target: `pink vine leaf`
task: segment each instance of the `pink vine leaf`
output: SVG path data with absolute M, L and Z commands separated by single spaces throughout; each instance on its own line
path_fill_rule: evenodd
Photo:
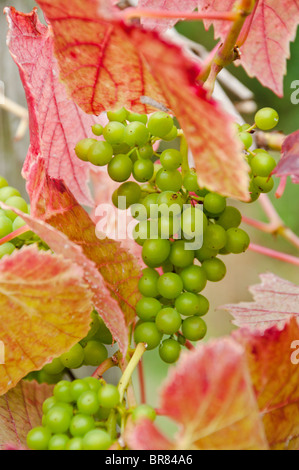
M 282 157 L 280 161 L 275 169 L 274 173 L 275 175 L 284 179 L 288 176 L 291 176 L 294 183 L 299 185 L 299 131 L 296 131 L 287 137 L 284 142 L 282 148 Z

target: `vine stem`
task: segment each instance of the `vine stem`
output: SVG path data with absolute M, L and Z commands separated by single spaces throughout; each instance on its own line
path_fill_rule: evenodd
M 18 229 L 6 236 L 1 239 L 0 240 L 0 245 L 2 245 L 5 243 L 6 243 L 31 230 L 29 226 L 27 225 L 24 226 Z
M 140 400 L 142 404 L 145 404 L 146 402 L 146 390 L 144 373 L 143 360 L 141 359 L 138 364 L 138 375 L 139 379 L 140 395 Z
M 249 249 L 254 252 L 285 262 L 298 266 L 299 266 L 299 257 L 295 257 L 284 253 L 273 250 L 259 245 L 254 244 L 250 244 Z
M 121 17 L 127 20 L 138 18 L 155 18 L 170 19 L 199 20 L 203 19 L 218 20 L 232 21 L 233 22 L 237 20 L 240 15 L 236 12 L 231 11 L 229 12 L 223 12 L 215 11 L 202 13 L 186 11 L 173 11 L 148 9 L 136 8 L 133 7 L 125 9 L 121 14 Z
M 0 92 L 0 97 L 3 99 L 0 99 L 0 108 L 4 109 L 4 110 L 9 112 L 20 118 L 20 122 L 15 135 L 15 140 L 18 141 L 22 139 L 25 135 L 28 127 L 29 118 L 28 111 L 27 109 L 14 102 L 1 93 L 1 90 Z
M 123 374 L 119 382 L 118 387 L 120 395 L 120 401 L 122 401 L 124 397 L 125 392 L 130 382 L 132 375 L 138 364 L 143 355 L 146 350 L 146 344 L 144 343 L 139 343 L 136 348 L 132 357 L 123 373 Z
M 113 367 L 118 366 L 122 356 L 119 350 L 112 357 L 107 359 L 101 364 L 100 365 L 92 375 L 92 377 L 94 377 L 98 379 L 102 377 L 104 373 Z

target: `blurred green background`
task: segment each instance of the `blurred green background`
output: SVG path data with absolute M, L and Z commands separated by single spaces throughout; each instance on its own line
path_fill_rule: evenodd
M 241 255 L 232 255 L 225 258 L 228 270 L 226 278 L 219 284 L 211 284 L 206 288 L 204 293 L 209 299 L 211 303 L 211 310 L 206 318 L 208 325 L 208 339 L 228 334 L 233 329 L 230 315 L 218 307 L 230 303 L 252 300 L 247 287 L 259 282 L 259 274 L 266 272 L 272 272 L 295 283 L 299 283 L 299 275 L 298 268 L 251 252 Z M 262 87 L 257 80 L 248 77 L 242 68 L 233 65 L 228 69 L 234 75 L 254 93 L 258 107 L 270 106 L 276 108 L 280 115 L 280 121 L 278 129 L 287 134 L 299 129 L 299 106 L 292 105 L 290 98 L 292 93 L 291 84 L 294 80 L 299 80 L 299 34 L 296 41 L 291 46 L 291 58 L 288 62 L 288 72 L 285 79 L 284 98 L 280 99 L 269 90 Z M 24 192 L 24 182 L 20 175 L 23 161 L 26 155 L 29 143 L 29 134 L 20 142 L 14 142 L 14 136 L 19 120 L 14 116 L 0 109 L 0 174 L 9 179 L 10 184 L 19 188 Z M 0 17 L 0 79 L 4 82 L 6 95 L 11 99 L 22 105 L 26 105 L 24 92 L 19 77 L 18 71 L 9 54 L 5 41 L 7 26 L 5 16 Z M 158 405 L 158 391 L 163 380 L 167 374 L 168 367 L 159 360 L 156 351 L 146 353 L 144 360 L 148 402 L 154 405 Z M 294 185 L 289 181 L 285 194 L 280 200 L 275 199 L 274 190 L 271 198 L 282 219 L 299 235 L 298 199 L 299 193 L 299 186 Z M 205 31 L 201 22 L 182 22 L 177 27 L 178 31 L 211 50 L 215 42 L 213 38 L 213 30 Z M 296 255 L 298 251 L 282 239 L 276 240 L 270 236 L 248 228 L 253 242 Z M 237 203 L 244 215 L 266 221 L 258 202 L 252 205 Z M 9 4 L 28 13 L 36 3 L 31 0 L 12 0 Z M 253 115 L 245 115 L 244 119 L 249 122 L 253 122 Z M 169 431 L 174 428 L 164 421 L 163 427 Z M 0 0 L 0 7 L 4 8 L 7 4 L 7 0 Z M 137 376 L 134 380 L 138 389 Z

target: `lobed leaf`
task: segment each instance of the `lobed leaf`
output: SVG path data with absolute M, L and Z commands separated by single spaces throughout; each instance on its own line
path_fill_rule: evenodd
M 221 307 L 231 312 L 234 318 L 234 324 L 244 327 L 257 328 L 262 331 L 275 326 L 280 327 L 284 327 L 285 323 L 293 316 L 299 316 L 299 286 L 296 285 L 273 274 L 269 273 L 261 275 L 261 284 L 253 286 L 249 289 L 254 298 L 255 302 L 243 302 L 239 304 L 232 304 Z
M 287 137 L 284 142 L 282 148 L 282 157 L 280 161 L 274 171 L 274 174 L 279 177 L 284 177 L 291 176 L 294 183 L 299 184 L 299 131 L 296 131 Z
M 40 370 L 44 365 L 68 350 L 88 333 L 92 308 L 91 295 L 87 288 L 83 278 L 83 269 L 71 262 L 48 252 L 38 251 L 37 246 L 25 247 L 9 256 L 5 256 L 0 262 L 0 309 L 1 313 L 0 332 L 0 338 L 5 348 L 5 363 L 0 366 L 0 395 L 12 388 L 25 376 L 31 371 Z
M 26 446 L 26 437 L 28 432 L 34 427 L 41 425 L 42 413 L 42 405 L 45 399 L 52 395 L 53 386 L 44 384 L 40 385 L 35 382 L 31 382 L 21 381 L 16 387 L 4 395 L 0 397 L 0 450 L 8 449 L 13 450 L 24 449 Z

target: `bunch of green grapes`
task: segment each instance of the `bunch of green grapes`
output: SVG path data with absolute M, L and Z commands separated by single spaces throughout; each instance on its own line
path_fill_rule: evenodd
M 242 218 L 240 211 L 227 203 L 227 198 L 199 186 L 196 171 L 189 168 L 186 152 L 170 148 L 158 154 L 153 148 L 157 141 L 169 142 L 183 133 L 176 128 L 172 116 L 163 112 L 156 112 L 150 116 L 131 113 L 123 108 L 116 112 L 108 112 L 109 123 L 104 127 L 97 125 L 93 127 L 94 134 L 103 140 L 85 139 L 79 142 L 75 149 L 77 156 L 98 166 L 108 165 L 108 173 L 111 179 L 121 184 L 112 197 L 113 204 L 120 209 L 130 209 L 133 216 L 138 221 L 133 234 L 135 240 L 142 248 L 142 257 L 146 267 L 139 282 L 139 290 L 142 297 L 136 307 L 138 321 L 135 326 L 134 337 L 136 343 L 145 342 L 149 351 L 158 347 L 161 359 L 167 363 L 177 362 L 182 347 L 188 341 L 199 341 L 205 337 L 207 330 L 206 324 L 202 317 L 209 311 L 209 301 L 202 293 L 208 282 L 219 282 L 226 276 L 226 266 L 218 255 L 241 254 L 248 249 L 250 242 L 249 236 L 240 226 Z M 253 141 L 251 132 L 257 124 L 261 129 L 273 128 L 276 115 L 264 109 L 257 113 L 255 126 L 238 127 L 240 138 L 244 144 L 244 157 L 251 166 L 250 192 L 252 201 L 272 186 L 273 181 L 270 175 L 275 166 L 275 160 L 264 150 L 250 151 Z M 196 248 L 193 241 L 203 237 L 203 245 Z M 165 215 L 161 207 L 168 210 Z M 132 176 L 135 180 L 128 181 Z
M 105 345 L 111 345 L 113 341 L 112 336 L 110 332 L 96 311 L 93 311 L 91 315 L 91 320 L 90 329 L 88 335 L 78 343 L 74 345 L 71 349 L 57 358 L 53 359 L 51 363 L 47 364 L 39 371 L 34 371 L 27 375 L 26 380 L 35 380 L 39 383 L 57 384 L 63 377 L 68 369 L 78 369 L 83 366 L 90 366 L 97 367 L 108 358 L 108 352 Z
M 30 206 L 21 196 L 18 190 L 8 185 L 7 180 L 0 175 L 0 201 L 13 208 L 17 209 L 25 214 L 30 213 Z M 47 248 L 35 234 L 31 231 L 29 231 L 14 238 L 9 242 L 3 243 L 0 247 L 0 260 L 3 256 L 12 254 L 15 249 L 19 249 L 24 245 L 28 245 L 34 243 L 38 243 L 40 248 Z M 16 215 L 12 210 L 6 210 L 0 209 L 0 239 L 1 239 L 9 235 L 13 232 L 25 226 L 26 222 L 21 217 Z
M 119 390 L 116 386 L 106 383 L 103 379 L 99 380 L 93 377 L 89 377 L 82 379 L 77 379 L 71 382 L 61 381 L 55 385 L 53 396 L 44 401 L 43 406 L 42 426 L 34 428 L 27 434 L 27 444 L 30 450 L 108 450 L 118 438 L 118 424 L 123 425 L 130 415 L 134 421 L 146 417 L 154 422 L 156 415 L 155 410 L 147 405 L 140 405 L 133 409 L 126 409 L 125 404 L 121 402 Z

